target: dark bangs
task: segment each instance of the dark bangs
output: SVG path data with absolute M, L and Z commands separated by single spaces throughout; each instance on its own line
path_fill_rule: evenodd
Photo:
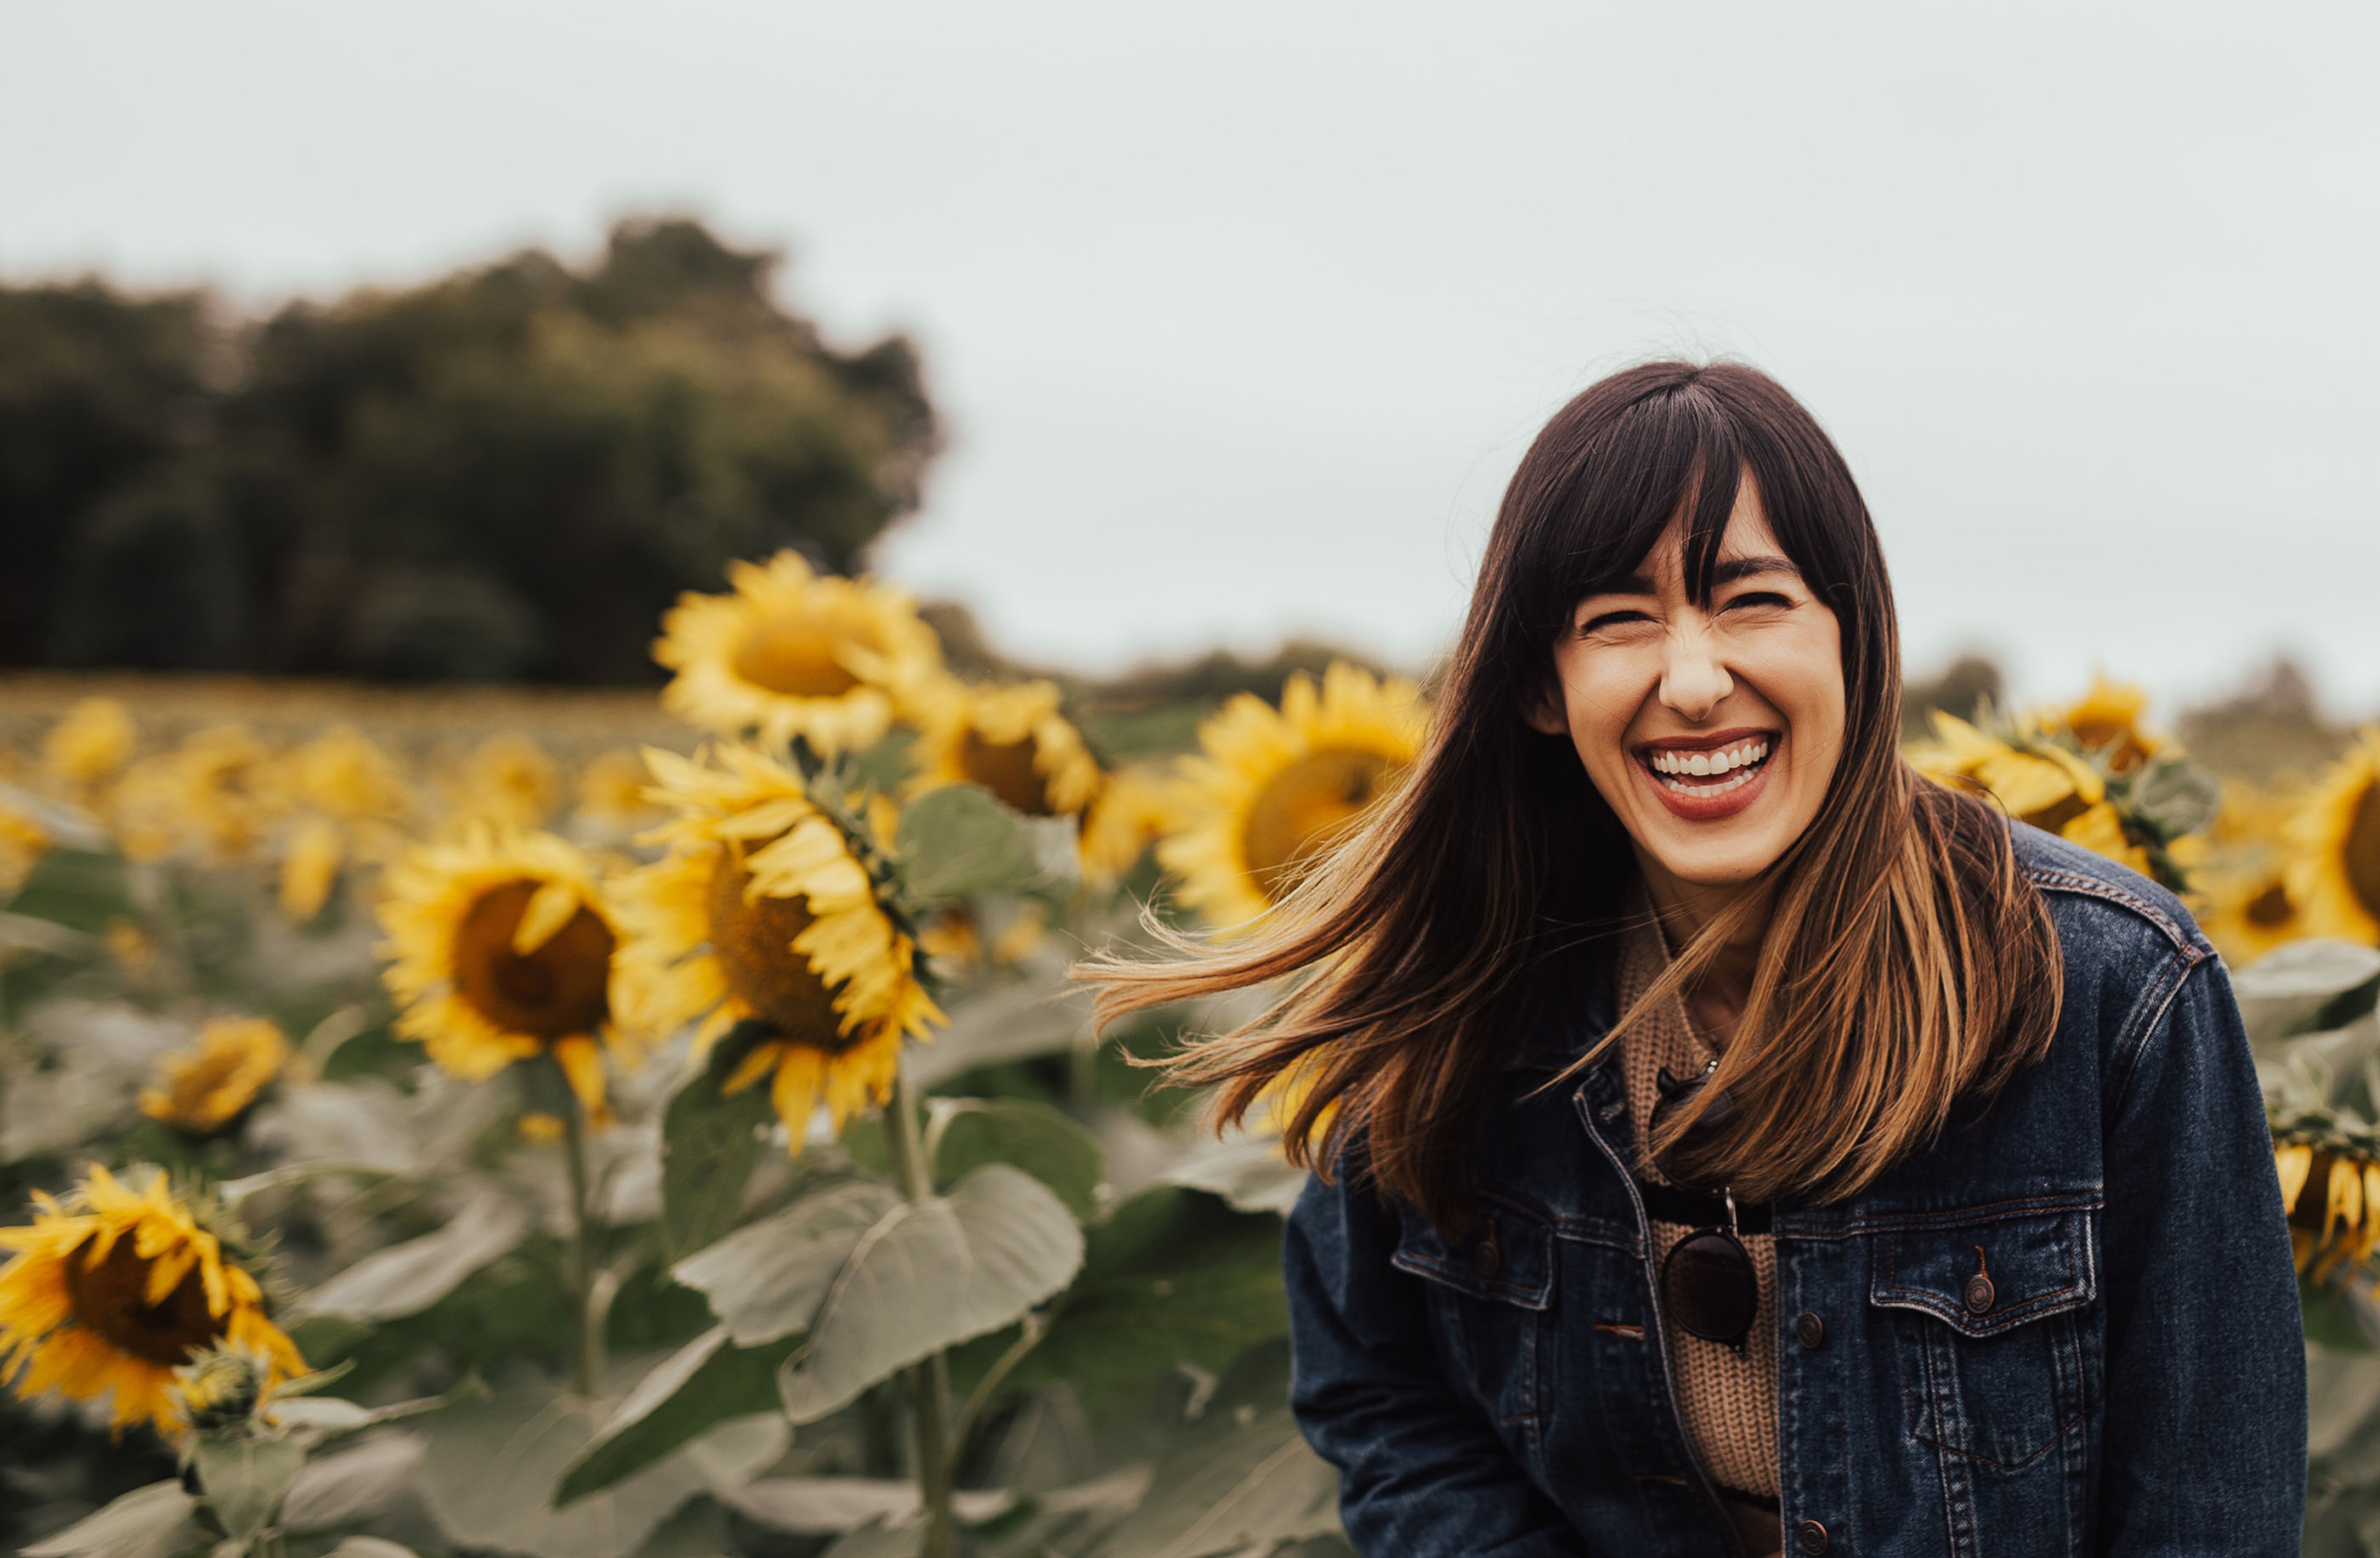
M 1530 653 L 1542 656 L 1558 640 L 1581 598 L 1614 588 L 1633 572 L 1682 515 L 1685 580 L 1692 600 L 1707 606 L 1722 541 L 1743 473 L 1751 473 L 1772 533 L 1808 585 L 1842 620 L 1846 684 L 1876 692 L 1876 631 L 1891 636 L 1889 603 L 1869 598 L 1883 572 L 1867 512 L 1846 464 L 1806 410 L 1757 371 L 1723 363 L 1682 373 L 1672 364 L 1651 365 L 1606 382 L 1633 391 L 1621 407 L 1597 406 L 1566 441 L 1557 420 L 1543 442 L 1559 453 L 1535 474 L 1546 490 L 1530 509 L 1537 522 L 1515 539 L 1516 625 L 1530 639 Z

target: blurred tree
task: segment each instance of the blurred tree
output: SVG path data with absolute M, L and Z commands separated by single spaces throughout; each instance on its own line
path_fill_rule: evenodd
M 537 250 L 406 291 L 359 291 L 331 305 L 291 304 L 246 335 L 232 387 L 203 393 L 204 312 L 189 298 L 135 304 L 94 287 L 0 294 L 0 517 L 47 548 L 11 548 L 23 630 L 0 641 L 0 662 L 194 666 L 365 676 L 633 682 L 654 676 L 646 651 L 659 614 L 684 588 L 716 589 L 725 561 L 795 545 L 830 569 L 851 571 L 887 524 L 915 505 L 938 435 L 913 348 L 900 336 L 844 355 L 771 298 L 777 255 L 732 250 L 691 220 L 636 220 L 615 226 L 601 261 L 578 272 Z M 92 318 L 48 381 L 17 367 L 12 307 L 90 294 Z M 60 475 L 41 464 L 41 423 L 75 418 L 89 456 Z
M 206 301 L 195 293 L 134 299 L 93 280 L 77 284 L 0 290 L 0 663 L 24 664 L 44 659 L 62 574 L 90 544 L 82 535 L 111 495 L 136 487 L 204 443 L 211 418 L 204 368 L 213 341 Z

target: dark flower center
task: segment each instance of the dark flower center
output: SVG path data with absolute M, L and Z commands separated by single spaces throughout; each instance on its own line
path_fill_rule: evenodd
M 185 1363 L 191 1352 L 210 1345 L 225 1334 L 225 1321 L 209 1313 L 200 1271 L 195 1263 L 160 1304 L 152 1307 L 144 1298 L 152 1262 L 136 1254 L 134 1232 L 127 1229 L 94 1267 L 86 1263 L 98 1235 L 87 1238 L 67 1258 L 65 1282 L 77 1321 L 123 1353 L 168 1369 Z
M 815 921 L 804 898 L 762 896 L 748 901 L 744 895 L 750 873 L 734 854 L 722 853 L 712 875 L 709 894 L 709 918 L 711 946 L 722 966 L 729 988 L 782 1038 L 835 1055 L 852 1048 L 863 1034 L 842 1034 L 831 991 L 790 943 Z
M 455 942 L 454 980 L 462 997 L 489 1022 L 504 1030 L 547 1040 L 593 1032 L 608 1016 L 608 980 L 614 937 L 602 919 L 582 905 L 556 934 L 526 956 L 513 951 L 512 938 L 540 882 L 525 879 L 502 884 L 481 895 L 468 910 Z

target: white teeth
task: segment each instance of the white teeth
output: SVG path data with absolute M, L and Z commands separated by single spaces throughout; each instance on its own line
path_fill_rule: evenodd
M 1672 749 L 1657 749 L 1648 756 L 1648 764 L 1658 774 L 1707 776 L 1727 773 L 1756 764 L 1767 757 L 1770 744 L 1765 737 L 1718 751 L 1683 752 Z M 1694 787 L 1697 793 L 1712 794 L 1730 786 L 1707 785 Z

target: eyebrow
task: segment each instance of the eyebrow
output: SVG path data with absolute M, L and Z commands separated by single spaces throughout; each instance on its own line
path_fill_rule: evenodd
M 1719 560 L 1712 569 L 1713 586 L 1729 584 L 1744 578 L 1767 575 L 1784 575 L 1800 578 L 1799 569 L 1791 561 L 1780 555 L 1763 554 L 1754 556 Z M 1644 574 L 1632 574 L 1613 580 L 1608 587 L 1593 593 L 1655 594 L 1658 590 L 1653 580 Z

